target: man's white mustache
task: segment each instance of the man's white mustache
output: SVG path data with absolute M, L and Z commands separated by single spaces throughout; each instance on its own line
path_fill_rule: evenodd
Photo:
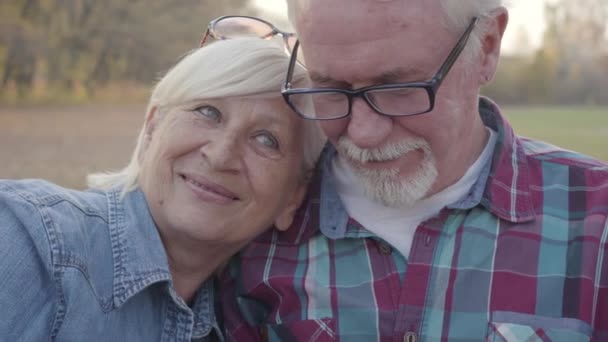
M 359 148 L 349 137 L 341 137 L 338 142 L 337 148 L 341 155 L 351 160 L 362 163 L 388 161 L 397 159 L 410 152 L 417 149 L 430 150 L 430 147 L 424 139 L 418 138 L 403 140 L 399 142 L 390 144 L 380 147 L 368 149 Z

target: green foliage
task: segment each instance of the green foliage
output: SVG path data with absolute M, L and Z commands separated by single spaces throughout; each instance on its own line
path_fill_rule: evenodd
M 495 82 L 483 91 L 502 103 L 523 104 L 565 104 L 608 105 L 608 62 L 608 0 L 560 0 L 546 6 L 546 29 L 541 47 L 531 56 L 519 56 L 502 59 Z
M 178 1 L 162 0 L 103 0 L 12 0 L 0 2 L 0 89 L 2 93 L 0 101 L 23 102 L 57 93 L 74 94 L 74 98 L 94 98 L 98 89 L 114 84 L 137 83 L 147 87 L 175 62 L 180 55 L 198 46 L 198 40 L 210 20 L 220 15 L 234 13 L 244 13 L 253 14 L 247 0 L 228 0 L 216 1 L 182 0 Z
M 179 0 L 2 0 L 0 4 L 0 103 L 84 102 L 92 99 L 103 100 L 120 98 L 121 93 L 146 94 L 145 90 L 182 55 L 190 49 L 195 48 L 209 21 L 219 15 L 232 14 L 256 14 L 248 0 Z M 546 29 L 542 45 L 531 55 L 503 56 L 495 81 L 482 91 L 500 103 L 511 104 L 557 104 L 608 105 L 608 0 L 557 0 L 546 7 Z M 527 44 L 525 35 L 520 38 L 522 46 Z M 145 100 L 141 99 L 123 98 L 127 102 Z M 125 83 L 128 89 L 138 88 L 141 90 L 125 92 Z

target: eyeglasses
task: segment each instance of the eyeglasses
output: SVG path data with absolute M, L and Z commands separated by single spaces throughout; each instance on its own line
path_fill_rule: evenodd
M 478 19 L 474 17 L 463 34 L 433 78 L 429 81 L 419 82 L 395 83 L 371 86 L 351 90 L 335 88 L 300 88 L 292 89 L 291 84 L 300 41 L 296 41 L 291 53 L 291 58 L 285 82 L 282 91 L 283 98 L 295 112 L 304 118 L 316 120 L 331 120 L 344 118 L 350 115 L 354 98 L 361 97 L 373 110 L 382 115 L 391 116 L 407 116 L 428 113 L 434 109 L 436 94 L 444 79 L 463 50 Z
M 202 37 L 199 46 L 202 47 L 205 43 L 208 37 L 210 36 L 218 40 L 232 39 L 238 37 L 256 37 L 264 39 L 269 39 L 277 35 L 283 38 L 286 51 L 289 54 L 297 41 L 296 35 L 290 32 L 282 31 L 272 24 L 262 19 L 250 16 L 222 16 L 211 21 L 209 24 L 205 33 Z

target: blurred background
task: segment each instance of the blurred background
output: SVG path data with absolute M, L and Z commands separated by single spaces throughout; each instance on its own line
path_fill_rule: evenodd
M 220 15 L 233 14 L 255 15 L 273 22 L 281 28 L 289 30 L 284 0 L 145 0 L 0 0 L 0 178 L 45 178 L 65 186 L 83 188 L 86 173 L 121 168 L 128 161 L 142 120 L 148 95 L 155 81 L 184 53 L 195 47 L 210 20 Z M 503 55 L 496 80 L 482 92 L 502 105 L 507 116 L 520 134 L 540 139 L 608 161 L 608 0 L 510 0 L 510 22 L 504 41 Z

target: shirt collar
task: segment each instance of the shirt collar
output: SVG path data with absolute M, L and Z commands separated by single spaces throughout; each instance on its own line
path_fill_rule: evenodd
M 485 179 L 479 178 L 477 189 L 484 189 L 481 197 L 478 202 L 495 215 L 506 221 L 517 223 L 532 221 L 536 215 L 535 205 L 530 192 L 530 168 L 526 154 L 520 140 L 515 134 L 511 126 L 503 116 L 496 104 L 487 98 L 481 97 L 479 103 L 480 114 L 484 124 L 498 133 L 497 139 L 488 174 Z
M 114 261 L 114 303 L 116 307 L 120 307 L 129 299 L 147 288 L 154 283 L 165 282 L 169 285 L 173 282 L 169 269 L 167 256 L 157 229 L 148 208 L 143 192 L 139 189 L 129 192 L 121 198 L 120 189 L 113 189 L 107 193 L 109 211 L 110 229 Z M 215 323 L 213 292 L 213 281 L 207 281 L 198 291 L 194 301 L 193 309 L 195 322 L 194 333 L 199 336 L 204 336 L 210 331 Z M 175 301 L 185 306 L 171 288 L 169 292 Z
M 322 157 L 322 170 L 321 187 L 320 210 L 320 219 L 319 226 L 324 235 L 332 239 L 336 239 L 344 237 L 346 233 L 349 217 L 344 207 L 337 190 L 337 185 L 335 177 L 331 170 L 332 160 L 338 155 L 333 145 L 329 145 Z
M 329 142 L 325 147 L 319 159 L 315 173 L 308 190 L 306 201 L 297 211 L 292 225 L 288 230 L 282 232 L 275 229 L 269 230 L 255 239 L 260 242 L 270 242 L 278 244 L 298 244 L 309 239 L 319 230 L 330 239 L 339 239 L 345 237 L 364 237 L 373 235 L 356 222 L 350 219 L 342 203 L 336 188 L 336 181 L 331 171 L 331 160 L 336 156 L 337 152 Z
M 156 282 L 165 281 L 170 282 L 172 278 L 168 266 L 167 258 L 159 234 L 153 221 L 143 194 L 139 189 L 129 192 L 121 199 L 120 189 L 113 189 L 107 193 L 111 236 L 114 260 L 114 295 L 115 305 L 119 306 L 151 284 Z

